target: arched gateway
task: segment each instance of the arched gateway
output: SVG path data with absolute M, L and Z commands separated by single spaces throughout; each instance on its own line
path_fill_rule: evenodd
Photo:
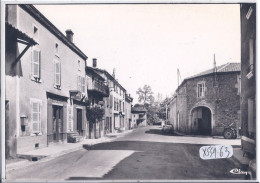
M 203 135 L 212 135 L 214 123 L 213 117 L 213 113 L 210 107 L 201 105 L 203 106 L 196 106 L 193 108 L 192 109 L 190 115 L 190 129 L 192 134 Z

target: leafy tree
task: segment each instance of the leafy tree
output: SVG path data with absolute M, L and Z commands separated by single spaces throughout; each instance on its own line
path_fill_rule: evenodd
M 148 85 L 144 85 L 143 88 L 138 88 L 138 91 L 137 89 L 136 93 L 139 97 L 138 96 L 138 101 L 144 105 L 147 104 L 145 105 L 150 104 L 152 104 L 154 100 L 153 93 L 151 87 Z

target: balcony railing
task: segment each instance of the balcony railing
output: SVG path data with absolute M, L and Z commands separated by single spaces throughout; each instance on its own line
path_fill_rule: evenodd
M 93 83 L 88 83 L 88 90 L 91 91 L 95 91 L 100 93 L 105 96 L 109 96 L 109 90 L 108 86 L 104 85 L 104 83 L 95 81 L 91 82 Z

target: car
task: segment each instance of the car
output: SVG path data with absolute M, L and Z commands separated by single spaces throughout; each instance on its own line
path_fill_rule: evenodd
M 162 131 L 164 133 L 169 133 L 173 134 L 174 132 L 174 128 L 172 124 L 168 122 L 164 125 L 163 124 Z

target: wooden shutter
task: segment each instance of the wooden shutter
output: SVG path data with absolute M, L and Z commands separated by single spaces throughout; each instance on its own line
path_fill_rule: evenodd
M 81 90 L 81 76 L 77 76 L 77 87 L 80 92 Z
M 60 86 L 61 82 L 60 84 L 61 78 L 61 73 L 60 62 L 59 61 L 55 61 L 55 85 Z
M 32 105 L 32 131 L 35 132 L 40 132 L 40 103 L 38 102 L 33 102 Z
M 86 77 L 81 77 L 82 85 L 81 83 L 82 89 L 82 93 L 85 93 L 86 88 L 85 83 L 86 83 L 85 78 Z
M 38 78 L 40 77 L 39 72 L 40 74 L 40 52 L 37 50 L 33 50 L 32 61 L 32 74 L 33 76 Z

